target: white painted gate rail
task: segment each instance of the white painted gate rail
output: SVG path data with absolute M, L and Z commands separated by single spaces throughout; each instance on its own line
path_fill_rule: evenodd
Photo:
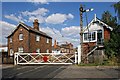
M 73 64 L 77 62 L 77 57 L 75 53 L 71 54 L 72 53 L 59 53 L 61 54 L 55 53 L 15 53 L 14 58 L 14 63 L 15 65 L 20 64 Z

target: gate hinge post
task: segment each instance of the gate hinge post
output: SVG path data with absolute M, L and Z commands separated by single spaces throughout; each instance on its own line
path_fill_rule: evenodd
M 14 65 L 17 65 L 17 53 L 14 53 Z

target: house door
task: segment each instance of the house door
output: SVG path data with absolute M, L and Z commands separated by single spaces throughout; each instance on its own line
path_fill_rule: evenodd
M 98 30 L 97 33 L 97 42 L 98 44 L 102 44 L 103 43 L 102 34 L 102 30 Z

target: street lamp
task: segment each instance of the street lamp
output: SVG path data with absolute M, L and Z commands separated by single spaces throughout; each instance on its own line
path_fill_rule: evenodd
M 85 12 L 93 11 L 93 8 L 90 9 L 87 9 L 85 10 L 83 9 L 83 6 L 81 4 L 79 10 L 80 11 L 80 40 L 81 42 L 80 45 L 81 45 L 81 54 L 83 58 L 83 14 Z M 82 59 L 80 58 L 81 56 L 80 55 L 78 59 Z M 80 62 L 77 62 L 80 63 Z M 79 61 L 79 60 L 78 61 Z M 81 61 L 81 60 L 80 60 Z

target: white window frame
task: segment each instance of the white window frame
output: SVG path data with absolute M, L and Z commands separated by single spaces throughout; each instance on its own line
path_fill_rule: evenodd
M 94 32 L 92 32 L 91 35 L 91 39 L 93 42 L 95 39 L 93 40 L 93 34 L 92 33 L 95 33 L 95 36 L 94 37 L 96 38 L 96 33 Z
M 13 56 L 14 51 L 12 50 L 14 49 L 10 49 L 10 56 Z
M 90 31 L 91 36 L 91 40 L 89 41 L 88 34 L 87 36 L 88 40 L 85 40 L 84 37 L 84 33 L 83 34 L 83 42 L 86 43 L 87 42 L 97 42 L 97 31 L 93 31 L 91 33 Z M 95 40 L 92 40 L 92 34 L 94 32 L 95 32 Z M 85 32 L 86 33 L 87 33 L 89 32 Z
M 23 53 L 24 49 L 23 47 L 19 47 L 18 50 L 19 53 Z
M 47 38 L 46 43 L 49 43 L 49 38 Z
M 85 34 L 86 34 L 87 37 L 86 37 L 88 41 L 88 35 L 87 33 L 84 33 L 83 36 L 83 40 L 86 41 L 85 38 Z
M 36 41 L 40 41 L 40 36 L 38 35 L 36 35 Z
M 49 53 L 49 49 L 48 50 L 47 48 L 46 53 Z
M 19 35 L 19 40 L 23 40 L 23 34 L 21 32 Z
M 12 37 L 10 37 L 10 43 L 12 43 Z
M 40 53 L 40 49 L 38 47 L 36 50 L 36 53 Z

